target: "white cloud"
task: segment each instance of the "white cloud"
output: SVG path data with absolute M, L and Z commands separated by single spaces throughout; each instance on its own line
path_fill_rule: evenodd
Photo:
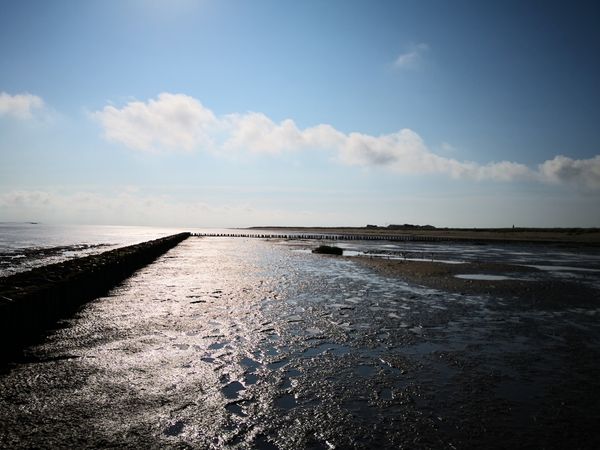
M 422 139 L 417 133 L 409 129 L 404 129 L 396 133 L 377 136 L 356 133 L 351 133 L 346 136 L 340 133 L 337 140 L 337 148 L 340 161 L 348 165 L 367 166 L 379 166 L 386 167 L 398 173 L 411 174 L 445 174 L 457 179 L 465 179 L 506 181 L 531 177 L 531 172 L 526 166 L 506 161 L 482 165 L 472 162 L 463 162 L 453 159 L 440 156 L 431 152 Z
M 223 144 L 223 148 L 227 150 L 247 150 L 254 153 L 266 153 L 275 154 L 285 150 L 290 150 L 302 147 L 304 143 L 302 134 L 293 121 L 289 119 L 283 121 L 279 124 L 275 123 L 264 114 L 251 112 L 246 114 L 235 114 L 227 116 L 222 122 L 222 128 L 228 132 L 229 136 Z
M 217 122 L 213 113 L 194 98 L 185 95 L 177 94 L 161 93 L 156 100 L 150 100 L 146 103 L 138 101 L 132 101 L 121 109 L 108 105 L 103 110 L 93 113 L 94 117 L 103 125 L 105 138 L 110 141 L 119 142 L 133 149 L 147 151 L 191 151 L 201 145 L 208 146 L 212 144 L 210 134 L 215 131 Z
M 600 189 L 600 154 L 594 157 L 589 159 L 576 160 L 562 155 L 558 155 L 552 159 L 544 162 L 538 166 L 538 173 L 542 180 L 553 183 L 571 183 L 585 186 L 590 189 Z
M 411 45 L 409 49 L 405 52 L 397 56 L 394 62 L 394 67 L 397 69 L 414 69 L 418 67 L 420 63 L 423 58 L 424 53 L 429 50 L 429 46 L 424 43 L 420 43 L 415 45 Z
M 28 93 L 12 95 L 5 92 L 0 92 L 0 116 L 7 116 L 22 119 L 29 119 L 33 117 L 34 111 L 42 109 L 44 106 L 43 100 L 39 97 Z
M 535 170 L 517 162 L 503 161 L 484 164 L 467 161 L 461 161 L 434 153 L 417 133 L 409 129 L 377 136 L 355 132 L 344 133 L 327 124 L 301 129 L 290 118 L 277 123 L 264 114 L 256 112 L 230 114 L 219 117 L 195 99 L 186 95 L 164 93 L 146 102 L 132 101 L 120 109 L 111 105 L 92 114 L 103 126 L 106 139 L 140 151 L 186 151 L 203 150 L 227 155 L 246 152 L 254 154 L 277 154 L 288 151 L 298 151 L 307 149 L 333 152 L 339 162 L 348 165 L 367 167 L 383 167 L 399 173 L 410 174 L 443 174 L 455 179 L 488 180 L 508 182 L 515 180 L 534 180 L 546 182 L 573 182 L 592 189 L 600 188 L 600 156 L 587 160 L 575 160 L 562 156 L 544 162 Z

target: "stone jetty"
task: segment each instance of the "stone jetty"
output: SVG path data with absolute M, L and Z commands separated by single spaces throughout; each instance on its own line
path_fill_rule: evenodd
M 69 315 L 86 302 L 103 295 L 110 289 L 190 236 L 190 232 L 178 234 L 89 256 L 49 265 L 0 279 L 0 362 L 17 351 L 25 344 L 33 340 L 59 319 Z

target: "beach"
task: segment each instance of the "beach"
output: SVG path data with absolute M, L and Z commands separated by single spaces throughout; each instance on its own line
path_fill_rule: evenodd
M 337 242 L 346 256 L 319 255 L 311 252 L 322 241 L 271 239 L 190 237 L 101 297 L 86 304 L 74 316 L 63 319 L 41 342 L 29 347 L 0 376 L 0 447 L 95 447 L 102 446 L 289 449 L 298 448 L 501 447 L 592 448 L 600 443 L 597 425 L 600 406 L 597 397 L 600 341 L 597 267 L 600 261 L 595 250 L 572 252 L 553 246 L 435 243 Z M 454 275 L 483 274 L 527 278 L 531 280 L 465 280 Z M 529 267 L 515 269 L 515 261 L 528 265 L 555 264 L 557 272 Z M 574 284 L 587 293 L 563 297 Z

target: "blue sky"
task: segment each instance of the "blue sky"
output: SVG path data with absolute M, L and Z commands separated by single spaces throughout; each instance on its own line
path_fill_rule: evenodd
M 307 225 L 363 225 L 367 223 L 429 223 L 440 226 L 600 226 L 600 34 L 593 19 L 599 14 L 593 2 L 459 2 L 258 1 L 124 0 L 120 1 L 5 1 L 0 4 L 0 219 L 50 222 L 190 226 Z

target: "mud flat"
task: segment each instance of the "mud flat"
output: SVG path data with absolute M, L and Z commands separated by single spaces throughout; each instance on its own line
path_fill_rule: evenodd
M 9 356 L 14 355 L 23 344 L 32 340 L 58 319 L 66 316 L 87 301 L 103 294 L 108 290 L 188 237 L 189 233 L 178 234 L 85 257 L 45 266 L 6 277 L 0 279 L 0 337 L 3 343 L 0 353 L 0 364 Z
M 49 247 L 37 248 L 24 248 L 15 253 L 11 252 L 0 252 L 0 277 L 4 277 L 45 265 L 62 262 L 62 260 L 71 259 L 66 254 L 78 252 L 86 252 L 81 257 L 94 253 L 108 250 L 109 244 L 99 243 L 101 244 L 81 244 Z M 48 261 L 52 259 L 57 259 L 54 261 Z
M 254 227 L 250 230 L 268 230 L 283 233 L 312 233 L 316 234 L 325 233 L 353 236 L 380 237 L 384 240 L 386 236 L 403 236 L 428 237 L 449 240 L 472 242 L 513 242 L 581 244 L 595 246 L 600 246 L 600 229 L 594 228 L 453 228 L 435 228 L 431 229 L 372 227 Z
M 440 262 L 417 261 L 363 257 L 354 258 L 359 262 L 385 275 L 401 278 L 420 285 L 444 291 L 465 294 L 479 294 L 519 298 L 526 301 L 528 305 L 540 307 L 575 306 L 598 306 L 598 290 L 590 286 L 574 281 L 547 278 L 542 270 L 522 265 L 485 262 L 467 262 L 459 264 L 449 264 Z M 600 278 L 600 272 L 594 275 Z
M 38 343 L 22 351 L 27 356 L 0 375 L 0 448 L 126 448 L 295 449 L 444 448 L 469 449 L 518 448 L 600 448 L 600 377 L 600 306 L 534 308 L 531 303 L 492 294 L 466 294 L 431 288 L 383 274 L 361 263 L 358 258 L 313 254 L 296 241 L 257 239 L 208 239 L 191 237 L 102 296 L 86 304 Z M 599 267 L 597 255 L 570 254 L 557 261 L 538 247 L 534 260 L 526 258 L 528 264 L 578 265 L 580 283 L 595 286 Z M 471 273 L 464 266 L 452 275 L 488 275 L 538 278 L 534 269 L 525 274 L 475 265 Z M 487 257 L 509 262 L 489 246 L 478 248 Z M 463 260 L 471 254 L 452 245 Z

